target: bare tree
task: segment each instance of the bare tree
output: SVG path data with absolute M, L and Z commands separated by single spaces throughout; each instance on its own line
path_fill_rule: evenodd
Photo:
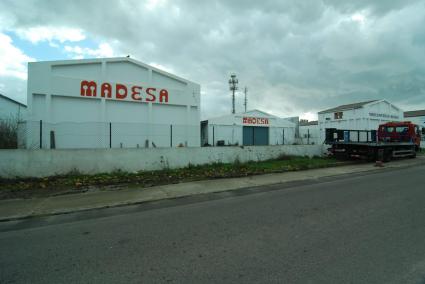
M 0 149 L 14 149 L 18 148 L 17 134 L 18 128 L 19 119 L 20 118 L 11 116 L 12 117 L 6 118 L 0 118 Z

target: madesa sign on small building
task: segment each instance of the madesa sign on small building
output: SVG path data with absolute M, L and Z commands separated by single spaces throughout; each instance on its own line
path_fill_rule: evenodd
M 264 118 L 248 117 L 243 117 L 243 124 L 258 125 L 267 125 L 269 124 L 269 120 L 268 118 Z
M 104 98 L 122 100 L 127 100 L 140 101 L 151 102 L 168 103 L 169 97 L 168 90 L 164 89 L 159 89 L 151 87 L 144 87 L 136 85 L 129 87 L 123 84 L 117 83 L 115 84 L 114 89 L 112 84 L 105 82 L 100 85 L 100 97 Z M 80 87 L 80 95 L 84 97 L 97 97 L 98 91 L 98 87 L 95 81 L 82 80 Z

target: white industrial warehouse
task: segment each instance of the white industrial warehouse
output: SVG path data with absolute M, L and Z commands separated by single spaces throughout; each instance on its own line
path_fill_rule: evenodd
M 256 145 L 274 145 L 293 144 L 295 137 L 295 131 L 296 125 L 290 121 L 267 113 L 259 110 L 252 110 L 247 112 L 234 114 L 213 118 L 206 120 L 201 123 L 201 145 L 211 145 L 215 146 L 220 145 L 241 145 L 245 146 Z
M 318 113 L 319 142 L 322 143 L 325 139 L 325 128 L 331 128 L 353 130 L 377 130 L 379 125 L 380 124 L 392 121 L 404 121 L 404 115 L 401 109 L 385 100 L 373 100 L 363 102 L 343 105 L 325 110 Z
M 39 62 L 29 63 L 28 72 L 28 121 L 25 129 L 20 136 L 27 148 L 126 148 L 149 147 L 200 146 L 200 133 L 199 129 L 200 113 L 200 85 L 160 70 L 130 58 L 91 59 Z

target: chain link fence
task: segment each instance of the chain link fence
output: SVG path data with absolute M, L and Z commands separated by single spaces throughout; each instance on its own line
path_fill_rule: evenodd
M 297 139 L 298 144 L 305 145 L 312 145 L 323 144 L 323 140 L 322 142 L 320 138 L 320 133 L 318 128 L 309 128 L 301 126 L 299 130 L 299 138 Z
M 299 138 L 298 141 L 299 144 L 304 145 L 310 145 L 321 144 L 319 135 L 316 133 L 302 133 Z
M 271 126 L 267 127 L 257 127 L 260 129 L 266 130 L 260 133 L 252 131 L 245 128 L 253 128 L 250 126 L 231 125 L 219 124 L 208 125 L 207 123 L 201 123 L 201 136 L 202 146 L 220 146 L 265 145 L 290 145 L 296 143 L 295 134 L 295 128 L 291 127 L 275 127 Z
M 135 123 L 109 122 L 71 122 L 49 123 L 42 121 L 25 121 L 18 124 L 16 131 L 16 144 L 15 148 L 34 149 L 70 149 L 87 148 L 92 149 L 101 148 L 145 148 L 168 147 L 185 147 L 200 146 L 200 126 L 196 125 L 178 125 Z

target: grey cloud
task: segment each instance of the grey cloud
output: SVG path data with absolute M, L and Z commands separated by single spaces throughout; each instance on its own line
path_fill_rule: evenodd
M 324 3 L 333 7 L 344 13 L 349 13 L 360 10 L 369 10 L 373 13 L 378 15 L 382 15 L 393 11 L 398 10 L 409 5 L 414 4 L 418 2 L 417 0 L 385 0 L 381 1 L 359 0 L 352 1 L 330 0 L 324 0 Z
M 230 109 L 230 95 L 227 84 L 228 74 L 236 72 L 240 80 L 240 87 L 249 86 L 249 108 L 259 108 L 280 115 L 290 116 L 309 111 L 313 112 L 338 104 L 371 99 L 388 99 L 409 108 L 425 108 L 423 101 L 425 74 L 423 45 L 425 41 L 425 4 L 419 0 L 368 1 L 364 0 L 356 1 L 327 0 L 319 1 L 280 1 L 276 0 L 254 1 L 201 1 L 189 0 L 168 1 L 165 6 L 149 11 L 144 8 L 143 3 L 135 1 L 105 1 L 102 7 L 98 1 L 14 1 L 3 1 L 0 5 L 0 17 L 14 19 L 11 29 L 38 25 L 80 27 L 91 37 L 107 42 L 118 41 L 113 47 L 123 55 L 129 54 L 145 62 L 155 62 L 173 69 L 177 74 L 201 83 L 203 91 L 202 108 L 203 118 L 215 115 L 219 112 L 228 113 Z M 365 13 L 366 20 L 364 24 L 351 21 L 350 16 L 355 13 Z M 238 93 L 238 109 L 242 110 L 242 94 Z
M 9 95 L 13 94 L 12 98 L 22 103 L 27 104 L 26 91 L 26 89 L 27 85 L 25 80 L 7 76 L 6 76 L 1 77 L 0 75 L 0 93 L 6 95 L 11 96 Z

